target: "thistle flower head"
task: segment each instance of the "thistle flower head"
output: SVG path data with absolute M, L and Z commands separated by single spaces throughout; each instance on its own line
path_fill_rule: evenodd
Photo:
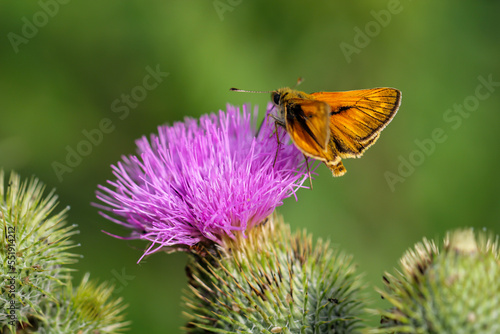
M 189 247 L 201 242 L 221 243 L 225 236 L 233 237 L 239 232 L 243 233 L 260 222 L 282 204 L 283 199 L 292 195 L 308 176 L 301 152 L 292 145 L 286 145 L 285 129 L 278 129 L 276 134 L 273 120 L 267 117 L 257 132 L 255 125 L 256 109 L 253 118 L 247 105 L 241 109 L 228 105 L 227 111 L 202 116 L 199 121 L 189 118 L 172 126 L 160 126 L 157 133 L 137 140 L 138 155 L 125 157 L 112 168 L 116 180 L 108 182 L 108 187 L 100 186 L 96 197 L 104 203 L 97 206 L 113 214 L 100 213 L 105 217 L 132 230 L 129 238 L 150 240 L 151 244 L 144 255 L 152 253 L 166 246 Z M 276 135 L 281 138 L 279 144 Z

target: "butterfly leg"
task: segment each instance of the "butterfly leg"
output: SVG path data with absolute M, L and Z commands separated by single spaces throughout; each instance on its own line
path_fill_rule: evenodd
M 265 123 L 267 122 L 269 117 L 271 117 L 276 121 L 277 119 L 273 114 L 269 113 L 268 112 L 260 124 L 258 129 L 257 130 L 255 137 L 258 137 L 262 128 L 264 124 Z M 273 107 L 274 109 L 274 106 Z
M 269 116 L 271 116 L 274 120 L 275 122 L 275 126 L 276 124 L 284 128 L 286 128 L 286 124 L 284 120 L 284 119 L 281 118 L 273 114 L 269 114 Z
M 313 189 L 312 178 L 309 165 L 308 159 L 309 157 L 304 154 L 304 156 L 307 168 L 309 181 L 310 183 L 310 187 L 311 191 Z
M 275 122 L 275 132 L 278 145 L 277 148 L 276 153 L 273 164 L 273 168 L 274 168 L 277 158 L 278 154 L 281 144 L 278 133 L 278 124 L 279 123 Z
M 274 119 L 275 123 L 275 132 L 278 145 L 273 165 L 273 168 L 276 162 L 278 153 L 281 145 L 281 142 L 279 138 L 278 129 L 278 125 L 284 128 L 286 128 L 286 125 L 283 119 L 274 115 L 274 114 L 269 113 L 268 115 L 270 116 Z

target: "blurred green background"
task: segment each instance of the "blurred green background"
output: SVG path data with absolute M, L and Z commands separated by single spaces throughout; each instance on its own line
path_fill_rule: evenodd
M 266 90 L 293 85 L 299 76 L 306 78 L 300 88 L 305 91 L 337 91 L 385 86 L 396 87 L 404 93 L 400 110 L 377 143 L 361 159 L 344 161 L 348 174 L 335 179 L 324 165 L 319 168 L 313 191 L 299 190 L 297 203 L 290 197 L 279 210 L 294 228 L 306 228 L 316 236 L 327 237 L 354 256 L 360 272 L 365 272 L 373 307 L 383 305 L 372 286 L 381 286 L 382 273 L 393 268 L 404 251 L 424 237 L 441 239 L 449 228 L 472 226 L 500 232 L 498 129 L 500 118 L 500 19 L 500 1 L 409 1 L 303 2 L 277 1 L 113 1 L 95 2 L 43 0 L 36 2 L 3 2 L 0 6 L 0 165 L 8 171 L 14 169 L 24 177 L 36 176 L 60 195 L 60 208 L 71 206 L 69 222 L 78 224 L 81 231 L 77 238 L 83 258 L 75 267 L 77 280 L 88 270 L 94 278 L 113 281 L 129 305 L 128 312 L 132 333 L 180 333 L 184 320 L 181 313 L 181 291 L 187 287 L 184 269 L 187 255 L 158 253 L 136 265 L 145 243 L 116 240 L 102 233 L 102 229 L 122 235 L 125 231 L 100 217 L 91 205 L 96 187 L 112 177 L 110 166 L 124 154 L 135 153 L 135 139 L 156 131 L 157 126 L 225 108 L 226 102 L 238 105 L 248 102 L 264 108 L 269 94 L 241 94 L 227 91 L 231 87 Z M 109 119 L 111 128 L 70 171 L 57 176 L 53 163 L 66 164 L 67 149 L 76 149 L 85 139 L 84 131 L 96 130 L 103 119 Z M 148 68 L 170 73 L 155 88 L 140 90 Z M 137 98 L 127 108 L 121 97 L 133 92 Z M 432 132 L 440 132 L 437 143 Z

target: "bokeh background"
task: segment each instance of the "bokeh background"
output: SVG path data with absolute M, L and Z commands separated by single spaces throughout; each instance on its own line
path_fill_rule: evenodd
M 242 94 L 227 91 L 231 87 L 264 90 L 293 85 L 299 76 L 305 78 L 300 88 L 305 91 L 337 91 L 385 86 L 396 87 L 403 92 L 402 106 L 395 118 L 361 160 L 346 160 L 347 175 L 334 179 L 326 167 L 320 166 L 313 191 L 302 189 L 298 194 L 298 203 L 290 197 L 279 210 L 294 229 L 306 227 L 313 235 L 329 238 L 353 256 L 365 278 L 373 307 L 383 305 L 372 286 L 381 286 L 382 273 L 393 268 L 405 250 L 423 238 L 442 238 L 447 230 L 468 226 L 500 232 L 499 169 L 500 82 L 499 1 L 407 1 L 306 2 L 225 0 L 159 1 L 120 1 L 86 2 L 71 0 L 41 0 L 37 2 L 3 2 L 0 6 L 0 165 L 7 171 L 14 169 L 24 177 L 36 176 L 60 195 L 60 208 L 70 205 L 69 222 L 78 224 L 82 234 L 77 236 L 83 258 L 75 267 L 77 280 L 89 270 L 94 278 L 113 281 L 128 304 L 128 318 L 133 321 L 130 333 L 182 333 L 181 291 L 187 287 L 184 269 L 187 255 L 158 253 L 136 265 L 145 243 L 116 240 L 102 233 L 102 229 L 122 235 L 125 231 L 100 217 L 91 205 L 96 187 L 112 177 L 110 166 L 124 154 L 135 153 L 135 139 L 156 131 L 156 126 L 218 110 L 228 103 L 239 105 L 248 102 L 264 108 L 269 94 Z M 84 131 L 97 130 L 102 119 L 110 119 L 112 129 L 70 170 L 58 176 L 53 163 L 66 164 L 68 149 L 76 149 L 85 139 Z M 121 96 L 139 92 L 149 68 L 168 73 L 155 88 L 126 105 Z

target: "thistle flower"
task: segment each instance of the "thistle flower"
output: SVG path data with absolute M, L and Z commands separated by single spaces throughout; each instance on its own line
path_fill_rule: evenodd
M 278 133 L 274 133 L 274 122 L 267 116 L 258 132 L 255 126 L 257 112 L 255 108 L 253 122 L 248 105 L 241 109 L 228 105 L 226 111 L 202 116 L 199 121 L 189 118 L 172 126 L 160 126 L 157 134 L 151 135 L 149 141 L 145 136 L 137 141 L 138 155 L 125 157 L 112 168 L 116 181 L 108 181 L 108 187 L 100 186 L 96 197 L 103 202 L 97 206 L 113 215 L 101 212 L 104 217 L 132 230 L 131 235 L 122 239 L 142 239 L 150 241 L 151 245 L 142 256 L 148 255 L 164 247 L 186 249 L 196 244 L 211 243 L 221 244 L 226 236 L 234 239 L 238 233 L 243 234 L 272 213 L 286 197 L 292 196 L 308 177 L 302 153 L 287 141 L 284 129 L 277 129 Z M 282 139 L 279 144 L 276 135 Z
M 394 307 L 388 310 L 377 310 L 373 313 L 383 316 L 381 329 L 374 329 L 369 333 L 500 333 L 500 257 L 498 237 L 488 236 L 483 233 L 476 233 L 471 229 L 465 230 L 457 230 L 447 234 L 441 250 L 431 241 L 426 240 L 416 245 L 414 250 L 408 251 L 401 260 L 402 271 L 395 276 L 387 273 L 384 277 L 386 291 L 379 291 L 384 299 Z

